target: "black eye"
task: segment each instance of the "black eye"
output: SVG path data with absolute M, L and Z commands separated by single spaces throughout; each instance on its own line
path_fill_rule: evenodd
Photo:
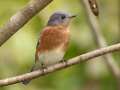
M 67 17 L 64 15 L 60 17 L 62 18 L 60 19 L 65 19 Z

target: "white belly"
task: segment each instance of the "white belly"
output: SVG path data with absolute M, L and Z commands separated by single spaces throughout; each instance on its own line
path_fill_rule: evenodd
M 38 54 L 39 60 L 39 64 L 43 63 L 46 67 L 47 66 L 57 63 L 62 60 L 64 56 L 64 52 L 63 51 L 59 49 L 54 49 L 56 50 L 48 51 L 50 52 L 47 51 L 41 54 L 42 53 Z

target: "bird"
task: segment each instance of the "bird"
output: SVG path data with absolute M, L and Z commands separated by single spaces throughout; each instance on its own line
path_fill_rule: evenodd
M 70 32 L 69 28 L 71 20 L 73 20 L 71 19 L 77 16 L 75 15 L 71 15 L 65 12 L 58 11 L 54 13 L 50 16 L 50 17 L 47 24 L 43 29 L 43 30 L 40 35 L 38 41 L 36 48 L 35 57 L 35 63 L 31 70 L 31 72 L 42 68 L 45 68 L 52 65 L 62 61 L 66 51 L 67 51 L 68 45 L 69 44 Z M 26 85 L 27 84 L 32 80 L 27 79 L 29 80 L 23 80 L 22 83 Z

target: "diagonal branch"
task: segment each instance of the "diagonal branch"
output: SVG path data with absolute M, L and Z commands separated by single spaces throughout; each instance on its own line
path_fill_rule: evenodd
M 95 16 L 94 18 L 94 14 L 93 16 L 90 10 L 89 5 L 87 1 L 88 0 L 82 0 L 84 8 L 85 8 L 85 11 L 88 19 L 89 25 L 91 29 L 91 31 L 95 40 L 96 43 L 99 48 L 101 48 L 107 46 L 107 44 L 105 40 L 100 31 L 101 31 L 100 28 L 99 24 L 96 18 Z M 106 54 L 108 55 L 104 55 L 103 58 L 108 68 L 114 76 L 118 82 L 118 87 L 120 88 L 119 86 L 120 82 L 120 69 L 118 65 L 114 60 L 111 54 Z
M 49 4 L 51 1 L 54 1 L 52 0 L 30 0 L 30 1 L 24 8 L 19 11 L 14 15 L 13 15 L 7 23 L 8 24 L 5 24 L 3 28 L 0 29 L 0 46 L 6 41 L 15 33 L 23 26 L 36 14 Z
M 43 70 L 39 70 L 29 73 L 28 73 L 21 75 L 5 79 L 1 80 L 0 81 L 0 86 L 5 86 L 15 84 L 20 82 L 24 80 L 37 78 L 38 77 L 46 75 L 49 73 L 51 73 L 57 71 L 61 69 L 64 69 L 73 65 L 78 64 L 82 62 L 84 62 L 99 56 L 101 56 L 108 53 L 114 52 L 120 50 L 120 43 L 106 47 L 96 50 L 89 52 L 85 54 L 83 54 L 81 55 L 68 60 L 66 62 L 62 62 L 51 66 L 46 68 L 46 70 L 45 68 L 43 73 Z

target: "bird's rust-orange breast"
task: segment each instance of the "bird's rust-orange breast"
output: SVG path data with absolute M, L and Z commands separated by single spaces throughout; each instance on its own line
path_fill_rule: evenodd
M 53 27 L 46 27 L 41 34 L 39 44 L 38 43 L 37 48 L 36 55 L 38 55 L 38 52 L 41 53 L 45 51 L 53 50 L 53 49 L 57 48 L 62 45 L 63 45 L 62 49 L 64 50 L 62 51 L 65 51 L 68 45 L 69 37 L 69 32 L 68 28 L 60 26 L 55 26 Z

